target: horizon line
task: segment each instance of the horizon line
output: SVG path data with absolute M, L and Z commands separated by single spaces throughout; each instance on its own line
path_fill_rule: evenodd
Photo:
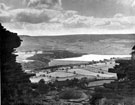
M 47 37 L 51 36 L 49 37 L 53 36 L 51 37 L 56 36 L 78 36 L 85 35 L 87 36 L 90 35 L 88 36 L 93 35 L 135 35 L 135 33 L 124 33 L 126 34 L 121 33 L 117 33 L 109 34 L 110 33 L 104 34 L 99 34 L 101 33 L 97 34 L 68 34 L 56 35 L 58 34 L 54 35 L 20 35 L 17 33 L 19 36 L 28 36 L 32 37 L 30 36 L 34 37 L 38 37 L 49 36 Z

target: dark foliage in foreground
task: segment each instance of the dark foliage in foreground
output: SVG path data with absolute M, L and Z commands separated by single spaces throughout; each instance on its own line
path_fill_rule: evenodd
M 60 98 L 65 99 L 77 99 L 82 98 L 82 92 L 77 90 L 71 89 L 67 89 L 69 90 L 64 90 L 64 91 L 60 93 Z
M 2 95 L 2 105 L 25 105 L 30 104 L 32 100 L 31 100 L 34 93 L 30 85 L 29 77 L 33 75 L 27 74 L 23 72 L 20 64 L 16 62 L 16 55 L 14 54 L 15 48 L 19 47 L 21 43 L 21 41 L 19 37 L 18 37 L 16 33 L 12 33 L 3 28 L 1 24 L 0 25 L 0 30 L 1 40 L 0 40 L 2 44 L 1 47 L 1 54 L 0 52 L 1 58 L 1 67 L 2 71 L 1 72 L 2 78 L 1 82 L 2 86 L 2 91 L 1 89 Z
M 118 65 L 117 65 L 113 68 L 115 69 L 110 69 L 110 73 L 111 72 L 117 73 L 118 79 L 117 81 L 112 82 L 108 84 L 104 84 L 104 87 L 100 88 L 95 88 L 95 93 L 94 93 L 92 98 L 91 100 L 91 104 L 94 105 L 135 105 L 135 61 L 134 63 L 135 59 L 134 60 L 132 56 L 131 58 L 133 59 L 129 60 L 121 60 L 115 61 L 120 64 Z

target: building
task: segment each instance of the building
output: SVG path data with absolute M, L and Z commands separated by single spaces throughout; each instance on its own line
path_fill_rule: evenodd
M 135 61 L 135 44 L 132 49 L 131 57 L 132 61 Z

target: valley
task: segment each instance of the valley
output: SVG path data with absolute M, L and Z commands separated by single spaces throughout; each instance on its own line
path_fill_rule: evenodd
M 38 90 L 38 86 L 42 86 L 39 88 L 41 93 L 45 94 L 45 97 L 39 98 L 44 104 L 49 104 L 53 102 L 63 103 L 64 105 L 71 104 L 79 103 L 81 105 L 88 104 L 92 100 L 90 97 L 94 98 L 93 93 L 99 92 L 101 94 L 105 94 L 102 89 L 106 91 L 105 85 L 108 89 L 108 84 L 112 84 L 117 82 L 125 80 L 123 79 L 119 81 L 118 74 L 114 72 L 109 71 L 120 65 L 116 61 L 123 60 L 130 60 L 131 56 L 130 54 L 131 50 L 130 46 L 132 46 L 135 42 L 133 39 L 134 35 L 125 36 L 117 35 L 118 36 L 112 35 L 108 36 L 104 35 L 101 37 L 100 35 L 94 36 L 78 36 L 62 36 L 54 37 L 56 36 L 46 37 L 48 36 L 41 37 L 21 36 L 23 41 L 22 46 L 18 48 L 16 53 L 17 57 L 17 62 L 21 63 L 23 71 L 33 76 L 29 78 L 34 87 Z M 114 97 L 114 92 L 112 98 Z M 110 95 L 111 93 L 107 93 Z

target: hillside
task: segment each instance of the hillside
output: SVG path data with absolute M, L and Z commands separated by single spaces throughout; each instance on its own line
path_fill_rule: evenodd
M 123 35 L 119 34 L 121 35 L 75 35 L 57 36 L 25 36 L 20 36 L 23 41 L 22 40 L 22 45 L 16 50 L 20 51 L 24 51 L 41 50 L 47 51 L 50 50 L 66 50 L 74 52 L 82 53 L 105 54 L 128 54 L 132 51 L 131 50 L 130 48 L 134 45 L 135 41 L 135 34 Z

